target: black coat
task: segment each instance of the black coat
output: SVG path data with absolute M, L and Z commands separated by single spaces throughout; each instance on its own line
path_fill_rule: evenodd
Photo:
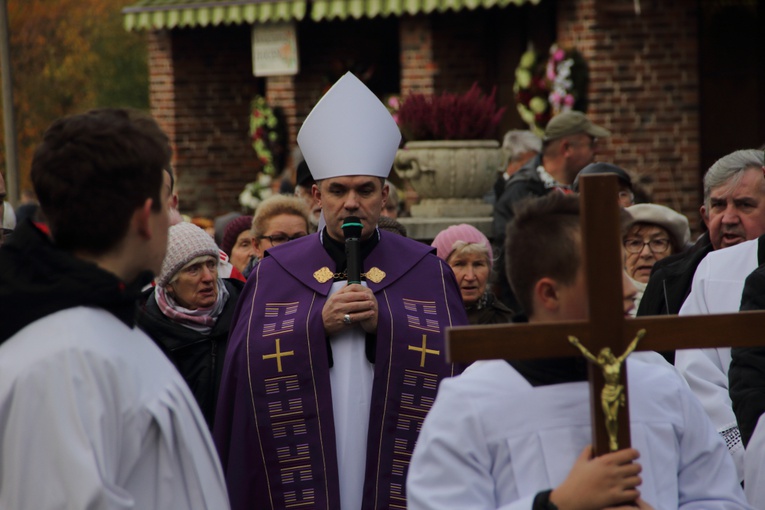
M 689 250 L 665 258 L 656 262 L 653 268 L 637 312 L 637 316 L 664 315 L 676 315 L 690 292 L 692 280 L 697 267 L 705 256 L 713 249 L 708 233 L 704 233 Z
M 494 252 L 499 254 L 493 270 L 497 275 L 497 281 L 495 287 L 495 293 L 502 303 L 514 311 L 519 311 L 521 307 L 508 282 L 505 264 L 504 243 L 507 225 L 514 219 L 514 207 L 525 199 L 544 196 L 549 193 L 552 189 L 546 188 L 536 169 L 541 163 L 541 155 L 537 155 L 507 180 L 504 190 L 495 204 L 493 214 L 493 236 Z
M 469 324 L 474 325 L 505 324 L 511 322 L 514 314 L 512 310 L 499 301 L 493 294 L 489 293 L 485 302 L 481 308 L 473 307 L 466 308 Z
M 637 316 L 664 315 L 676 315 L 690 292 L 693 277 L 697 268 L 701 261 L 713 248 L 708 233 L 704 233 L 689 250 L 665 258 L 656 262 L 653 268 L 647 285 L 637 311 Z M 660 352 L 670 364 L 674 364 L 675 354 L 673 350 Z
M 229 334 L 236 304 L 244 286 L 242 281 L 231 279 L 222 279 L 229 293 L 229 297 L 210 334 L 203 334 L 183 326 L 170 319 L 161 312 L 153 296 L 153 288 L 144 293 L 140 306 L 138 324 L 156 343 L 174 364 L 188 385 L 197 401 L 208 424 L 212 430 L 218 392 Z
M 729 379 L 729 392 L 741 435 L 743 444 L 747 445 L 760 417 L 765 411 L 765 347 L 732 348 L 732 359 L 728 375 Z M 765 310 L 765 266 L 761 265 L 747 277 L 742 295 L 741 310 Z M 758 248 L 758 258 L 762 260 L 761 248 L 762 244 Z

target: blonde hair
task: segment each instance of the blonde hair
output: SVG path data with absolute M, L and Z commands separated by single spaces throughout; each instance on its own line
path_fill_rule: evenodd
M 254 215 L 252 225 L 252 230 L 254 237 L 258 238 L 264 234 L 266 230 L 267 222 L 274 217 L 284 214 L 296 216 L 303 218 L 306 223 L 306 232 L 310 231 L 310 224 L 308 207 L 303 200 L 295 196 L 281 195 L 275 195 L 263 201 L 257 208 Z

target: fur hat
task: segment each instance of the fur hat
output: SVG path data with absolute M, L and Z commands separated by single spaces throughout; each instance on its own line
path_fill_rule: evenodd
M 493 254 L 490 242 L 484 234 L 470 224 L 460 224 L 451 226 L 437 234 L 431 245 L 437 249 L 437 256 L 446 261 L 451 254 L 456 242 L 461 241 L 468 243 L 473 243 L 482 245 L 487 249 L 490 262 L 493 262 Z
M 156 280 L 157 286 L 163 287 L 167 285 L 175 274 L 189 262 L 198 257 L 208 255 L 213 257 L 217 260 L 219 256 L 219 250 L 212 237 L 199 227 L 189 222 L 183 222 L 169 227 L 167 250 L 160 273 Z
M 231 256 L 231 251 L 235 245 L 238 237 L 242 232 L 251 228 L 253 216 L 249 215 L 240 216 L 230 221 L 227 226 L 226 226 L 220 248 L 228 255 Z

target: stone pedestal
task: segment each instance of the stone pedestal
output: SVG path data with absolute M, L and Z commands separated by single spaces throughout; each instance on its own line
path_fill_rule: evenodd
M 455 218 L 466 217 L 470 218 L 485 217 L 490 217 L 492 213 L 492 205 L 488 204 L 483 199 L 424 199 L 419 202 L 421 203 L 411 206 L 411 211 L 412 217 L 421 218 Z
M 483 216 L 479 217 L 455 217 L 427 218 L 417 217 L 399 218 L 396 220 L 407 228 L 408 237 L 430 244 L 437 234 L 450 226 L 458 224 L 466 223 L 475 227 L 491 240 L 492 236 L 492 220 L 491 216 Z

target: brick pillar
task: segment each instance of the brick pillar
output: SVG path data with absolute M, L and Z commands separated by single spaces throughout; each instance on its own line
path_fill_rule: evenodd
M 175 140 L 176 129 L 175 116 L 175 93 L 173 76 L 174 72 L 172 54 L 172 47 L 170 33 L 166 30 L 152 31 L 147 33 L 147 41 L 149 73 L 149 94 L 151 113 L 171 140 Z
M 295 76 L 274 76 L 266 78 L 266 100 L 271 107 L 280 107 L 284 112 L 287 123 L 287 136 L 289 145 L 294 145 L 299 127 L 297 116 Z
M 400 20 L 400 43 L 401 53 L 400 57 L 401 69 L 401 96 L 405 97 L 411 93 L 433 94 L 435 90 L 434 81 L 438 70 L 434 61 L 433 50 L 433 32 L 430 17 L 423 15 L 417 16 L 403 16 Z

